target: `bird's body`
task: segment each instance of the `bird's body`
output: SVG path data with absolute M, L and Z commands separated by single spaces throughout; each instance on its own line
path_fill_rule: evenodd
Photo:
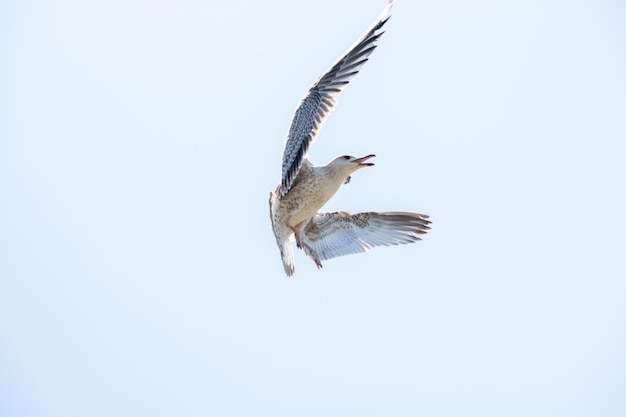
M 374 155 L 358 159 L 349 157 L 339 157 L 323 166 L 313 166 L 309 161 L 305 160 L 289 191 L 283 196 L 279 197 L 280 187 L 275 192 L 270 194 L 270 214 L 275 236 L 281 252 L 286 273 L 291 276 L 295 270 L 290 248 L 291 240 L 295 237 L 298 246 L 302 246 L 300 235 L 304 229 L 327 201 L 331 199 L 352 172 L 361 167 L 371 165 L 363 162 Z M 317 265 L 321 267 L 321 261 L 313 254 L 312 256 Z
M 285 270 L 288 276 L 293 275 L 295 268 L 291 243 L 295 239 L 297 245 L 321 267 L 321 260 L 352 253 L 363 252 L 374 246 L 414 242 L 429 229 L 427 216 L 415 213 L 362 213 L 351 215 L 345 212 L 329 213 L 319 213 L 320 208 L 337 192 L 341 185 L 348 182 L 352 173 L 361 168 L 374 164 L 366 162 L 375 155 L 358 158 L 350 156 L 339 156 L 323 166 L 315 166 L 309 162 L 306 156 L 310 144 L 315 140 L 319 128 L 326 117 L 336 104 L 336 97 L 356 74 L 376 47 L 375 43 L 382 34 L 380 30 L 388 19 L 387 15 L 393 0 L 389 0 L 387 6 L 379 17 L 351 49 L 338 60 L 329 70 L 324 73 L 307 93 L 296 110 L 289 130 L 283 153 L 282 178 L 275 192 L 270 193 L 270 218 Z

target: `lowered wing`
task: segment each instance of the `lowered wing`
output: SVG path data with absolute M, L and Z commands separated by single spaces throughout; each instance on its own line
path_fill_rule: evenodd
M 304 240 L 317 254 L 320 260 L 324 260 L 355 253 L 365 252 L 376 246 L 386 246 L 410 243 L 421 240 L 420 235 L 427 233 L 430 222 L 427 215 L 404 212 L 365 212 L 351 215 L 345 212 L 317 214 L 304 229 Z M 305 253 L 310 256 L 309 250 L 304 246 Z

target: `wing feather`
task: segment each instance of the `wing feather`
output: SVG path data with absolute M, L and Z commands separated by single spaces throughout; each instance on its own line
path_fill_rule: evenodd
M 389 18 L 387 15 L 394 0 L 389 0 L 384 10 L 357 42 L 326 71 L 309 90 L 295 111 L 288 132 L 283 151 L 282 164 L 282 178 L 279 192 L 281 197 L 289 191 L 306 155 L 311 144 L 315 139 L 322 123 L 336 105 L 336 97 L 357 73 L 376 47 L 375 43 L 383 33 L 381 29 Z
M 421 240 L 420 235 L 425 234 L 430 228 L 430 222 L 427 215 L 415 213 L 401 212 L 365 212 L 351 215 L 345 212 L 319 213 L 305 227 L 303 240 L 316 252 L 320 260 L 324 260 L 355 253 L 365 252 L 376 246 L 386 246 L 411 243 Z M 305 252 L 311 257 L 309 250 L 304 246 Z

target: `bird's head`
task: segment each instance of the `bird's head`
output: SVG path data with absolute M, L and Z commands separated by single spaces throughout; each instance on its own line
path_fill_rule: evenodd
M 376 156 L 374 154 L 358 158 L 351 156 L 346 155 L 337 157 L 330 162 L 328 166 L 350 173 L 367 166 L 373 166 L 374 164 L 366 161 Z
M 359 169 L 365 167 L 369 166 L 373 166 L 374 164 L 366 161 L 375 156 L 376 155 L 369 155 L 362 157 L 358 158 L 353 156 L 343 155 L 345 156 L 340 156 L 334 159 L 327 164 L 328 169 L 329 168 L 338 175 L 345 178 L 346 184 L 349 180 L 349 175 Z

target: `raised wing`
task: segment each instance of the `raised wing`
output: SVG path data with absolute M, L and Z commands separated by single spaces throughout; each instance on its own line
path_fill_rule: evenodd
M 410 243 L 421 240 L 420 235 L 427 233 L 430 222 L 427 215 L 415 213 L 401 212 L 372 212 L 360 213 L 351 215 L 345 212 L 317 214 L 304 229 L 304 240 L 317 254 L 320 260 L 324 260 L 355 253 L 365 252 L 376 246 L 386 246 Z M 310 256 L 309 250 L 303 245 L 305 252 Z
M 294 114 L 288 133 L 283 151 L 281 184 L 279 193 L 282 198 L 289 190 L 302 165 L 302 161 L 305 157 L 311 144 L 315 139 L 322 123 L 336 105 L 336 98 L 350 81 L 359 71 L 362 66 L 376 47 L 375 43 L 383 33 L 381 29 L 389 17 L 386 17 L 394 0 L 389 0 L 386 7 L 370 27 L 342 57 L 322 75 L 318 79 L 301 101 Z

